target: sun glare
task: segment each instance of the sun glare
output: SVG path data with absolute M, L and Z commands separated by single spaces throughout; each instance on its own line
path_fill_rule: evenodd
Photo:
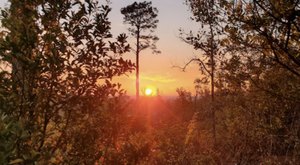
M 153 90 L 149 88 L 146 88 L 145 93 L 146 96 L 151 96 L 153 94 Z

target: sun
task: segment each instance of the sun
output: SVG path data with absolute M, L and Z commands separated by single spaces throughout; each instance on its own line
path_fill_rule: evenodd
M 147 96 L 151 96 L 153 94 L 153 90 L 150 88 L 146 88 L 145 91 L 145 95 Z

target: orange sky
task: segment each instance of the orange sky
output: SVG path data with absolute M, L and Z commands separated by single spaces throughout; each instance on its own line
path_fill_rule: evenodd
M 185 0 L 152 0 L 153 6 L 157 7 L 159 11 L 158 17 L 159 21 L 158 27 L 155 33 L 160 39 L 157 43 L 157 47 L 163 52 L 157 55 L 153 55 L 150 50 L 141 52 L 140 59 L 140 89 L 144 89 L 148 86 L 159 89 L 161 95 L 166 96 L 172 96 L 176 95 L 176 89 L 182 87 L 192 92 L 194 91 L 194 79 L 201 76 L 196 65 L 192 65 L 184 72 L 177 68 L 173 68 L 173 66 L 182 66 L 193 57 L 200 54 L 200 52 L 196 51 L 190 46 L 183 42 L 179 38 L 179 28 L 183 28 L 187 31 L 192 30 L 197 30 L 198 24 L 190 20 L 191 13 L 188 11 L 188 7 L 184 4 Z M 121 33 L 127 32 L 127 26 L 123 24 L 123 17 L 120 12 L 120 9 L 134 2 L 134 0 L 111 0 L 112 11 L 110 14 L 110 19 L 112 23 L 112 33 L 116 36 Z M 123 88 L 126 89 L 129 95 L 135 95 L 135 72 L 126 76 L 119 77 L 112 79 L 115 81 L 121 83 Z M 135 55 L 131 53 L 124 56 L 124 57 L 133 61 L 135 61 Z M 0 0 L 0 6 L 2 7 L 7 6 L 7 0 Z M 105 3 L 105 1 L 100 1 L 100 3 Z M 138 1 L 145 1 L 143 0 L 135 0 Z
M 140 59 L 140 88 L 141 90 L 149 86 L 159 89 L 161 95 L 166 96 L 172 96 L 176 95 L 176 89 L 182 87 L 192 92 L 194 91 L 194 79 L 201 76 L 196 65 L 192 65 L 184 72 L 177 68 L 172 67 L 175 66 L 182 66 L 192 58 L 200 53 L 196 51 L 190 46 L 183 42 L 179 38 L 179 28 L 183 28 L 187 31 L 197 29 L 198 25 L 190 20 L 191 15 L 186 5 L 184 5 L 184 0 L 153 0 L 152 2 L 153 6 L 157 7 L 159 11 L 158 17 L 159 21 L 158 27 L 155 33 L 160 39 L 157 43 L 157 47 L 163 52 L 160 54 L 152 54 L 152 50 L 148 50 L 141 52 Z M 134 0 L 111 0 L 112 11 L 110 15 L 112 23 L 112 30 L 113 34 L 118 34 L 123 32 L 127 32 L 127 27 L 129 26 L 123 24 L 123 19 L 119 9 L 134 2 Z M 120 82 L 130 96 L 135 94 L 135 72 L 132 74 L 113 79 Z M 125 55 L 126 58 L 135 61 L 135 56 L 133 52 Z

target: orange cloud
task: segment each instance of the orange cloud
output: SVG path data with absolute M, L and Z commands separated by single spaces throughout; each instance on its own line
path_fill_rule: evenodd
M 175 79 L 170 77 L 171 76 L 169 76 L 153 75 L 141 75 L 140 77 L 140 81 L 147 80 L 145 81 L 150 81 L 160 83 L 171 83 L 176 81 Z M 134 75 L 130 75 L 129 78 L 131 79 L 135 79 L 135 76 Z

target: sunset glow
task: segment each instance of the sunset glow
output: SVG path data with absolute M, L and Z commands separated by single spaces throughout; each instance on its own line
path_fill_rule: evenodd
M 300 110 L 300 0 L 123 0 L 0 0 L 0 160 L 0 164 L 88 164 L 92 165 L 113 164 L 180 164 L 275 164 L 300 164 Z
M 188 8 L 181 0 L 169 0 L 165 1 L 157 0 L 152 0 L 153 6 L 157 7 L 159 11 L 158 19 L 160 20 L 157 28 L 154 33 L 161 39 L 157 43 L 157 47 L 161 52 L 161 54 L 153 54 L 151 49 L 142 50 L 140 57 L 140 85 L 141 93 L 145 96 L 145 87 L 150 84 L 156 87 L 152 90 L 155 94 L 158 88 L 160 96 L 177 96 L 176 89 L 182 87 L 190 91 L 194 90 L 194 83 L 195 78 L 199 78 L 200 76 L 198 65 L 191 64 L 184 72 L 180 68 L 194 56 L 199 54 L 199 52 L 194 50 L 194 48 L 183 42 L 178 38 L 179 34 L 179 28 L 190 30 L 198 30 L 197 26 L 198 24 L 189 19 L 190 15 Z M 125 6 L 134 2 L 134 0 L 120 1 L 122 0 L 112 0 L 112 6 L 113 10 L 109 15 L 112 21 L 112 33 L 116 35 L 127 31 L 129 26 L 123 24 L 123 16 L 120 12 L 120 9 Z M 122 84 L 122 88 L 126 90 L 128 95 L 134 96 L 136 92 L 135 85 L 135 71 L 124 76 L 114 78 L 114 81 Z M 134 52 L 130 52 L 123 55 L 124 59 L 129 59 L 134 62 L 136 59 Z M 130 36 L 129 41 L 134 46 L 136 40 Z
M 145 94 L 146 96 L 150 96 L 153 95 L 153 90 L 150 88 L 146 88 L 145 90 Z

